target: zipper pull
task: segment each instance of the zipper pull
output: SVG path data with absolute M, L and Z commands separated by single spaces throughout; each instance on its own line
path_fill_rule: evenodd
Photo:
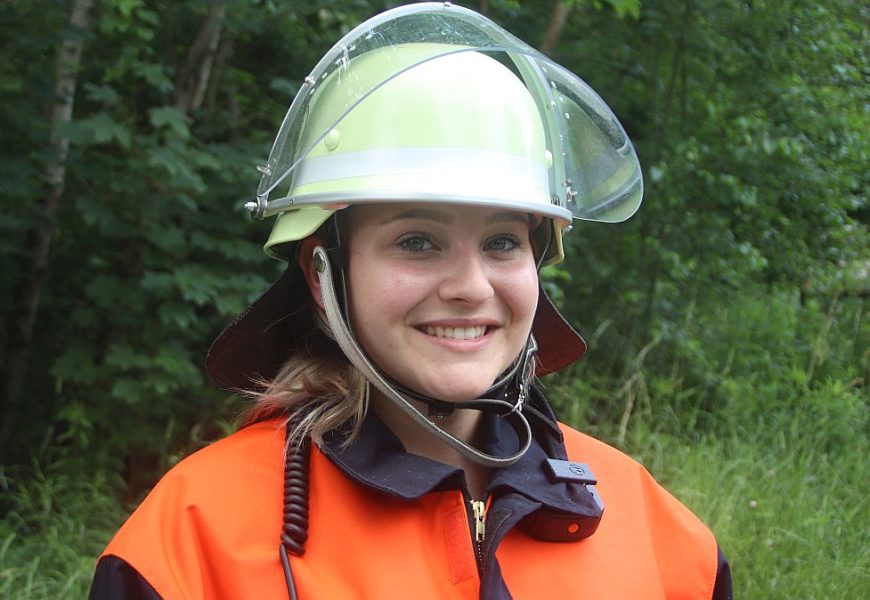
M 471 500 L 471 501 L 475 523 L 475 541 L 478 543 L 483 543 L 485 536 L 485 502 L 481 501 Z

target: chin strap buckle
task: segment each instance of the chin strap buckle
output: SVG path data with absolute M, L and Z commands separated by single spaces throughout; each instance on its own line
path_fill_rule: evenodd
M 440 420 L 453 414 L 456 406 L 452 403 L 435 400 L 427 400 L 428 410 L 427 415 Z
M 522 413 L 523 407 L 526 397 L 525 386 L 521 384 L 520 390 L 516 401 L 512 409 L 506 414 Z
M 538 350 L 538 345 L 533 335 L 530 335 L 524 352 L 522 356 L 522 363 L 520 366 L 520 375 L 518 383 L 518 395 L 513 407 L 508 414 L 519 413 L 523 411 L 524 404 L 528 396 L 528 391 L 534 377 L 535 369 L 535 356 Z

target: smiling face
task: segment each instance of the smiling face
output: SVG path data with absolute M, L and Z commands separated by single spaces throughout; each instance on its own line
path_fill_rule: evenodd
M 386 204 L 353 207 L 347 211 L 345 233 L 348 252 L 348 297 L 351 325 L 359 343 L 374 363 L 396 382 L 416 392 L 445 401 L 465 401 L 480 397 L 519 355 L 530 333 L 538 296 L 537 270 L 530 240 L 530 218 L 527 214 L 497 209 L 439 205 Z

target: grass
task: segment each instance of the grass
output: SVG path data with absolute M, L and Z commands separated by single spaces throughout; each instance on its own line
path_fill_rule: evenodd
M 0 522 L 0 598 L 57 599 L 86 597 L 96 560 L 114 530 L 124 518 L 117 485 L 112 485 L 102 470 L 86 470 L 81 464 L 71 465 L 69 461 L 55 460 L 46 469 L 36 462 L 28 473 L 21 469 L 0 472 L 0 482 L 3 492 L 4 517 Z
M 762 436 L 707 437 L 694 444 L 638 428 L 629 435 L 628 445 L 665 486 L 709 524 L 731 564 L 734 577 L 735 597 L 774 599 L 861 599 L 870 587 L 870 558 L 867 530 L 868 519 L 866 442 L 859 439 L 842 454 L 817 449 L 811 436 L 782 435 L 776 442 Z

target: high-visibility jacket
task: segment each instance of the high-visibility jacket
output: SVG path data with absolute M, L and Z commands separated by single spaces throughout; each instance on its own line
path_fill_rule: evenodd
M 520 525 L 525 517 L 543 509 L 570 512 L 577 496 L 564 483 L 552 481 L 539 467 L 547 457 L 538 441 L 515 466 L 492 471 L 485 517 L 486 543 L 476 542 L 471 505 L 459 469 L 404 452 L 400 443 L 373 414 L 366 417 L 359 438 L 346 449 L 330 440 L 310 452 L 310 527 L 304 555 L 289 558 L 299 599 L 392 598 L 438 599 L 463 598 L 576 598 L 650 600 L 730 599 L 730 573 L 711 532 L 692 513 L 655 482 L 643 467 L 613 447 L 563 426 L 567 459 L 585 462 L 597 478 L 597 491 L 606 508 L 593 535 L 576 542 L 540 541 Z M 282 523 L 284 431 L 277 420 L 249 426 L 187 458 L 166 474 L 108 545 L 99 562 L 90 598 L 239 599 L 288 598 L 278 550 Z

